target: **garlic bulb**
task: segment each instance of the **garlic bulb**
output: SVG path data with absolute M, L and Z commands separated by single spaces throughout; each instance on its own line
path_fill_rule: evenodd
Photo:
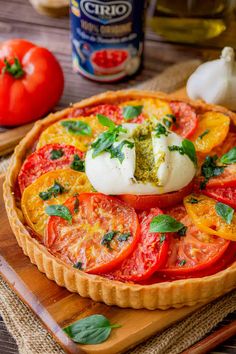
M 215 60 L 207 62 L 199 66 L 196 70 L 190 77 L 187 83 L 187 93 L 190 98 L 195 99 L 202 99 L 208 103 L 219 104 L 224 106 L 232 110 L 236 110 L 236 63 L 234 60 L 235 57 L 233 48 L 229 47 L 225 47 L 222 51 L 220 59 Z

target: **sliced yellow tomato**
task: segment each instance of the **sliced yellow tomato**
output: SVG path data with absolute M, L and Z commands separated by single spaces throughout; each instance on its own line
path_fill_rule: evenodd
M 203 195 L 195 196 L 196 195 L 192 195 L 185 197 L 184 202 L 187 212 L 193 222 L 200 230 L 209 234 L 218 236 L 228 240 L 236 241 L 236 215 L 234 215 L 232 220 L 230 224 L 227 224 L 223 218 L 217 214 L 215 207 L 217 202 L 213 199 Z M 193 203 L 190 201 L 194 201 Z
M 199 117 L 199 121 L 198 126 L 196 131 L 191 139 L 194 143 L 196 151 L 203 153 L 208 153 L 216 146 L 220 145 L 224 140 L 228 134 L 230 122 L 230 118 L 224 114 L 217 112 L 206 112 Z
M 44 234 L 44 230 L 49 216 L 45 213 L 45 209 L 48 205 L 55 204 L 62 204 L 70 197 L 76 194 L 92 191 L 92 187 L 87 178 L 85 173 L 74 171 L 70 169 L 63 170 L 59 170 L 51 171 L 42 175 L 34 182 L 25 189 L 22 196 L 21 205 L 22 210 L 27 223 L 41 238 Z M 59 193 L 56 196 L 52 194 L 50 198 L 43 200 L 40 196 L 42 192 L 46 192 L 55 185 L 55 181 L 63 187 L 64 191 Z M 44 199 L 46 198 L 44 193 Z
M 163 118 L 166 114 L 172 114 L 172 111 L 168 102 L 159 99 L 145 98 L 144 99 L 132 100 L 124 102 L 123 102 L 119 105 L 120 107 L 129 106 L 143 106 L 142 113 L 147 117 L 155 116 L 159 119 Z
M 89 117 L 71 118 L 64 119 L 57 122 L 51 125 L 45 130 L 43 132 L 40 137 L 37 145 L 37 149 L 38 149 L 47 144 L 56 143 L 63 143 L 69 145 L 75 146 L 81 151 L 87 151 L 90 143 L 94 140 L 96 136 L 108 128 L 101 125 L 98 120 L 94 115 Z M 78 122 L 82 122 L 86 124 L 88 128 L 87 131 L 85 129 L 85 133 L 75 132 L 75 133 L 70 129 L 62 124 L 67 121 Z

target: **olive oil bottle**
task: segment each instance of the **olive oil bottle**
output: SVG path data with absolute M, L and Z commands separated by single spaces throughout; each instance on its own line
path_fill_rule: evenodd
M 220 35 L 227 27 L 227 20 L 233 2 L 229 0 L 167 0 L 151 0 L 149 3 L 148 18 L 148 22 L 152 30 L 171 41 L 193 43 L 200 42 Z

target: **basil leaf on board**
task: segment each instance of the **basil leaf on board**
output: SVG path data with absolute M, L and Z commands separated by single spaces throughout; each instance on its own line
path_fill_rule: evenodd
M 217 204 L 216 202 L 215 208 L 216 212 L 227 224 L 231 224 L 233 217 L 234 213 L 234 209 L 227 205 L 223 203 L 219 202 Z
M 114 122 L 109 118 L 104 115 L 100 114 L 97 114 L 97 117 L 99 121 L 102 125 L 107 127 L 111 130 L 115 129 L 116 126 Z
M 127 120 L 128 120 L 138 117 L 142 112 L 143 106 L 139 105 L 141 106 L 127 106 L 123 107 L 123 117 Z
M 217 163 L 218 156 L 216 155 L 212 156 L 208 156 L 206 157 L 204 162 L 201 167 L 201 174 L 204 178 L 200 185 L 200 189 L 204 189 L 206 185 L 210 178 L 217 176 L 218 176 L 224 172 L 224 166 L 218 166 Z
M 108 151 L 110 154 L 111 158 L 116 158 L 122 163 L 125 157 L 124 153 L 122 151 L 123 148 L 126 144 L 128 148 L 132 149 L 134 147 L 134 143 L 127 140 L 123 140 L 121 143 L 114 147 L 115 146 L 111 146 Z
M 197 160 L 195 147 L 193 143 L 189 140 L 188 139 L 184 139 L 182 142 L 182 146 L 184 154 L 188 156 L 190 160 L 194 163 L 195 167 L 197 164 Z
M 224 164 L 232 164 L 236 163 L 236 147 L 234 147 L 221 157 L 220 162 Z
M 66 120 L 61 122 L 61 125 L 67 129 L 67 130 L 70 134 L 79 135 L 84 135 L 89 136 L 92 134 L 92 130 L 90 126 L 86 123 L 82 121 L 78 120 L 77 121 L 73 120 Z
M 46 207 L 45 212 L 50 216 L 57 216 L 62 218 L 70 222 L 72 221 L 72 216 L 70 211 L 66 206 L 62 205 L 50 205 Z
M 51 187 L 46 191 L 40 192 L 39 195 L 40 198 L 45 201 L 51 199 L 52 197 L 56 197 L 60 194 L 64 193 L 66 190 L 59 182 L 55 181 L 53 186 Z
M 160 215 L 155 216 L 152 220 L 150 224 L 150 232 L 158 232 L 162 233 L 169 232 L 176 232 L 185 227 L 186 226 L 172 217 L 168 215 L 164 214 L 160 214 Z
M 79 320 L 64 328 L 63 330 L 74 342 L 84 344 L 98 344 L 104 342 L 109 336 L 113 328 L 118 328 L 122 326 L 116 324 L 112 325 L 108 319 L 104 316 L 99 314 L 95 314 L 87 317 L 83 319 Z
M 84 172 L 85 170 L 85 161 L 81 159 L 80 158 L 77 153 L 76 155 L 75 153 L 74 158 L 74 160 L 72 162 L 70 166 L 70 168 L 76 171 Z
M 162 137 L 161 136 L 161 135 L 168 136 L 169 132 L 167 130 L 165 126 L 160 123 L 159 122 L 154 130 L 156 134 L 154 135 L 158 138 Z
M 203 133 L 198 136 L 199 139 L 203 139 L 203 137 L 207 135 L 210 131 L 209 129 L 206 129 Z
M 64 154 L 63 150 L 61 149 L 54 149 L 50 151 L 50 158 L 51 160 L 55 160 L 61 158 Z

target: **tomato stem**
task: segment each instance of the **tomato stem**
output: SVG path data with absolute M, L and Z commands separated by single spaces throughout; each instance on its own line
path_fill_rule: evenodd
M 19 61 L 15 56 L 13 64 L 12 62 L 11 64 L 5 57 L 4 62 L 5 66 L 2 70 L 2 74 L 7 73 L 11 74 L 14 78 L 18 79 L 22 77 L 25 73 L 20 62 Z

